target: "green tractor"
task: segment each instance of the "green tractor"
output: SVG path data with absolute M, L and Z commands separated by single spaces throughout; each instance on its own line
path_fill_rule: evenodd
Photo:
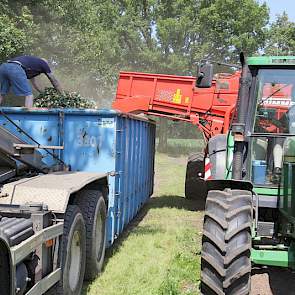
M 251 282 L 251 270 L 252 264 L 284 267 L 295 269 L 295 57 L 291 56 L 267 57 L 252 57 L 247 59 L 241 54 L 242 71 L 236 115 L 233 120 L 230 134 L 212 137 L 209 142 L 209 155 L 212 166 L 212 172 L 213 180 L 207 181 L 208 196 L 207 195 L 203 230 L 201 268 L 201 293 L 205 295 L 243 295 L 250 294 Z

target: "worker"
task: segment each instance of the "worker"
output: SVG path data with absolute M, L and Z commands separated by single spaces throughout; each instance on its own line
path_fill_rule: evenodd
M 41 74 L 45 74 L 48 78 L 53 86 L 58 92 L 62 93 L 62 89 L 59 82 L 54 76 L 49 66 L 47 60 L 33 56 L 28 56 L 24 55 L 13 58 L 4 63 L 0 65 L 0 83 L 1 87 L 0 98 L 0 105 L 3 101 L 3 96 L 7 94 L 11 88 L 12 92 L 17 96 L 25 96 L 25 106 L 29 108 L 33 107 L 33 97 L 32 88 L 28 80 L 30 80 L 34 88 L 39 92 L 41 92 L 41 89 L 36 81 L 35 77 Z

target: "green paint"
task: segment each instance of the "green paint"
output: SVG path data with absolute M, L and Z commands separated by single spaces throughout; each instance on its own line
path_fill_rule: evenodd
M 274 266 L 285 267 L 289 267 L 289 253 L 288 251 L 276 250 L 262 250 L 252 249 L 251 254 L 251 258 L 252 262 L 256 264 Z
M 289 251 L 289 268 L 293 269 L 294 271 L 295 267 L 295 244 L 293 241 L 291 244 L 288 253 Z
M 253 66 L 259 66 L 268 65 L 272 66 L 283 65 L 295 65 L 295 56 L 260 56 L 258 57 L 250 57 L 247 59 L 248 65 Z
M 273 266 L 286 267 L 293 269 L 295 269 L 295 244 L 291 242 L 291 246 L 286 250 L 261 250 L 253 249 L 252 247 L 251 254 L 251 258 L 252 262 L 256 264 Z
M 275 196 L 273 195 L 277 196 L 278 194 L 278 188 L 276 187 L 272 188 L 266 187 L 254 187 L 254 190 L 257 194 L 262 195 L 266 195 Z
M 281 221 L 279 227 L 279 232 L 282 236 L 291 238 L 293 242 L 291 243 L 290 247 L 286 248 L 282 245 L 272 247 L 267 245 L 262 249 L 258 250 L 253 248 L 251 252 L 251 260 L 256 264 L 283 267 L 287 267 L 295 269 L 295 141 L 288 144 L 288 149 L 284 148 L 284 164 L 283 175 L 284 179 L 281 189 L 277 187 L 263 186 L 255 186 L 253 191 L 259 195 L 268 196 L 277 196 L 281 195 L 280 203 Z M 284 65 L 292 66 L 295 65 L 295 56 L 272 56 L 264 57 L 252 57 L 248 59 L 248 64 L 251 66 L 272 66 L 275 68 L 280 68 Z M 225 179 L 232 179 L 232 169 L 234 145 L 234 139 L 230 131 L 227 136 L 227 154 Z M 253 244 L 262 239 L 257 235 L 255 227 L 252 227 L 252 240 Z
M 292 222 L 294 224 L 295 208 L 295 165 L 294 163 L 284 163 L 283 174 L 283 193 L 280 200 L 280 209 L 287 217 L 287 219 L 293 219 Z

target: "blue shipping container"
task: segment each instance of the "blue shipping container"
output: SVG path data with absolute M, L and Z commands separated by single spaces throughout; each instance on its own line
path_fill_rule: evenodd
M 42 109 L 29 111 L 23 108 L 2 108 L 0 119 L 0 124 L 9 131 L 30 144 L 35 144 L 12 123 L 14 123 L 22 129 L 41 145 L 64 146 L 64 150 L 56 150 L 55 154 L 68 165 L 70 165 L 72 171 L 109 172 L 109 195 L 107 229 L 107 238 L 109 247 L 123 230 L 123 229 L 134 217 L 142 206 L 153 193 L 155 140 L 155 124 L 151 121 L 141 117 L 122 113 L 112 110 L 88 110 L 58 109 L 52 110 Z M 56 160 L 45 151 L 42 151 L 46 165 L 52 165 Z

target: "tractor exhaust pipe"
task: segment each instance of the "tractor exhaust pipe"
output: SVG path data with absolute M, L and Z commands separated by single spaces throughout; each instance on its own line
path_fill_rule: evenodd
M 248 112 L 249 98 L 249 91 L 251 84 L 251 79 L 249 75 L 249 69 L 245 57 L 243 53 L 240 54 L 240 59 L 242 66 L 242 72 L 240 80 L 240 85 L 237 104 L 237 122 L 233 123 L 232 127 L 232 131 L 234 138 L 235 144 L 234 144 L 233 167 L 233 172 L 232 177 L 236 180 L 241 180 L 243 176 L 242 173 L 243 164 L 243 160 L 245 145 L 245 130 L 246 120 Z

